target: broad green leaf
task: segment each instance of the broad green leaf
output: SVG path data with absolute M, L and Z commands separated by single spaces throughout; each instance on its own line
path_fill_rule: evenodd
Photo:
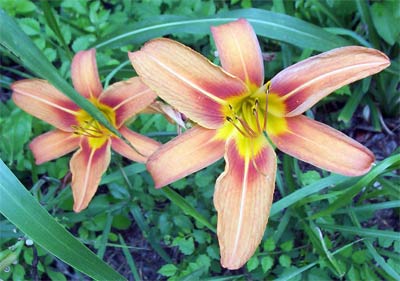
M 0 45 L 7 49 L 12 53 L 20 60 L 21 60 L 24 66 L 40 77 L 48 81 L 92 116 L 117 136 L 121 137 L 120 133 L 112 126 L 103 113 L 84 97 L 76 92 L 73 87 L 62 78 L 56 68 L 49 62 L 47 58 L 36 46 L 32 41 L 21 29 L 16 23 L 15 20 L 10 17 L 0 8 L 0 25 L 3 30 L 7 30 L 7 32 L 2 32 L 0 39 Z
M 94 279 L 99 280 L 124 280 L 124 277 L 115 271 L 105 263 L 73 236 L 48 213 L 33 197 L 18 180 L 5 164 L 0 159 L 0 212 L 11 222 L 23 232 L 31 239 L 49 252 L 73 267 Z
M 124 28 L 126 30 L 117 34 L 113 34 L 109 38 L 95 44 L 95 48 L 112 48 L 134 43 L 141 44 L 153 38 L 175 33 L 209 34 L 211 26 L 218 25 L 233 21 L 239 18 L 246 18 L 252 25 L 258 35 L 292 44 L 301 48 L 306 48 L 320 51 L 324 51 L 350 44 L 342 38 L 326 31 L 319 27 L 296 18 L 286 15 L 259 9 L 242 9 L 223 12 L 212 17 L 200 18 L 194 18 L 171 16 L 161 16 L 150 21 L 138 23 Z
M 399 42 L 400 37 L 400 24 L 393 24 L 400 21 L 400 6 L 398 0 L 388 0 L 390 1 L 377 2 L 373 3 L 371 7 L 371 12 L 372 20 L 376 29 L 378 33 L 388 44 L 393 45 L 397 42 Z

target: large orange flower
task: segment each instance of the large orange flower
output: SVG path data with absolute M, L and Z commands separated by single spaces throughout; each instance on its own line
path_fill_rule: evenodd
M 131 62 L 142 80 L 162 98 L 198 124 L 193 128 L 164 145 L 150 157 L 147 166 L 158 188 L 167 185 L 216 161 L 225 155 L 226 167 L 215 184 L 214 203 L 218 213 L 218 234 L 222 265 L 230 269 L 236 269 L 242 266 L 253 254 L 260 242 L 265 230 L 273 197 L 276 168 L 276 156 L 264 132 L 280 150 L 321 168 L 340 174 L 354 176 L 367 173 L 375 157 L 367 148 L 336 130 L 308 118 L 301 114 L 331 92 L 347 84 L 378 72 L 387 67 L 390 63 L 387 57 L 377 50 L 354 46 L 339 48 L 310 58 L 281 71 L 270 81 L 264 84 L 264 69 L 261 51 L 255 34 L 250 24 L 244 18 L 231 23 L 211 28 L 223 68 L 218 67 L 196 52 L 177 42 L 167 39 L 156 39 L 149 42 L 139 51 L 129 54 Z
M 72 188 L 74 200 L 74 211 L 78 212 L 86 208 L 96 191 L 102 176 L 109 164 L 111 154 L 110 147 L 120 154 L 134 161 L 143 162 L 159 147 L 159 143 L 151 139 L 136 133 L 124 126 L 125 121 L 146 107 L 154 101 L 157 95 L 145 85 L 136 77 L 123 82 L 115 83 L 104 91 L 99 78 L 94 49 L 77 53 L 73 59 L 71 70 L 72 81 L 76 90 L 96 106 L 132 145 L 134 149 L 113 134 L 45 80 L 35 79 L 28 79 L 15 82 L 11 86 L 13 93 L 12 97 L 15 103 L 26 112 L 53 125 L 56 129 L 37 137 L 29 144 L 36 160 L 37 165 L 62 156 L 79 148 L 70 161 L 70 167 L 72 174 Z

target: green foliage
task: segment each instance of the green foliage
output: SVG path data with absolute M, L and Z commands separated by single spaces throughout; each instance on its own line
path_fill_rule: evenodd
M 127 278 L 141 279 L 198 280 L 314 280 L 318 279 L 379 280 L 399 280 L 400 271 L 398 228 L 380 216 L 387 213 L 398 219 L 400 204 L 397 169 L 400 165 L 399 154 L 379 156 L 376 166 L 366 175 L 355 179 L 330 174 L 302 164 L 287 155 L 280 160 L 276 196 L 264 238 L 256 253 L 242 269 L 232 272 L 220 267 L 218 242 L 215 234 L 217 217 L 212 201 L 215 181 L 225 165 L 220 161 L 161 190 L 154 189 L 152 180 L 143 164 L 131 163 L 113 154 L 111 164 L 94 199 L 86 210 L 78 214 L 72 212 L 72 197 L 68 176 L 68 156 L 36 166 L 28 145 L 32 139 L 49 130 L 50 126 L 18 109 L 7 94 L 13 81 L 38 75 L 52 82 L 73 99 L 74 95 L 70 83 L 70 64 L 73 53 L 97 46 L 97 60 L 103 85 L 130 78 L 135 75 L 125 52 L 137 50 L 146 41 L 154 37 L 167 35 L 189 45 L 217 63 L 214 44 L 210 38 L 209 27 L 241 17 L 248 18 L 258 34 L 263 52 L 275 58 L 266 65 L 266 79 L 270 78 L 284 67 L 324 50 L 349 44 L 372 46 L 385 52 L 392 60 L 391 67 L 379 74 L 341 89 L 318 104 L 312 114 L 321 112 L 333 126 L 350 128 L 362 108 L 364 117 L 381 138 L 386 117 L 399 117 L 399 24 L 399 4 L 395 1 L 341 1 L 337 0 L 315 1 L 254 1 L 242 0 L 220 1 L 181 1 L 177 0 L 133 1 L 68 0 L 54 1 L 0 0 L 2 31 L 0 52 L 2 57 L 0 84 L 4 89 L 0 97 L 0 158 L 12 172 L 5 174 L 6 168 L 0 169 L 0 181 L 15 175 L 27 189 L 16 183 L 2 183 L 0 229 L 0 280 L 32 280 L 32 270 L 36 270 L 38 279 L 56 280 L 85 279 L 84 273 L 94 278 L 104 272 L 119 275 L 102 262 L 101 258 Z M 141 114 L 128 124 L 131 129 L 164 142 L 177 134 L 175 125 L 168 123 L 162 115 Z M 12 199 L 19 196 L 31 202 L 17 208 Z M 72 265 L 67 274 L 61 271 L 60 259 Z M 57 251 L 57 242 L 71 241 L 62 251 Z M 82 261 L 82 254 L 96 262 L 90 265 Z M 11 17 L 16 24 L 10 24 L 5 14 Z M 331 104 L 336 112 L 325 110 Z M 61 235 L 50 239 L 55 232 Z M 90 247 L 92 255 L 82 243 Z M 142 253 L 149 253 L 143 260 Z

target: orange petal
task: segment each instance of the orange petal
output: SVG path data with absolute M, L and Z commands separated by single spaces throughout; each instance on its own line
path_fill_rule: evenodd
M 227 142 L 225 156 L 226 166 L 225 170 L 217 180 L 215 188 L 214 199 L 214 204 L 218 213 L 218 224 L 217 231 L 220 248 L 222 266 L 231 269 L 237 269 L 244 265 L 254 253 L 262 239 L 268 219 L 273 197 L 275 183 L 276 165 L 276 157 L 274 151 L 267 142 L 254 158 L 249 152 L 244 156 L 239 154 L 236 140 L 232 139 Z
M 286 105 L 286 112 L 285 116 L 292 117 L 301 114 L 327 95 L 345 85 L 376 73 L 382 70 L 390 65 L 390 61 L 385 54 L 374 49 L 370 49 L 363 47 L 352 46 L 339 48 L 333 50 L 307 59 L 285 69 L 276 75 L 271 81 L 271 85 L 270 92 L 279 95 Z
M 92 97 L 96 98 L 100 95 L 103 90 L 100 80 L 97 67 L 96 58 L 96 49 L 91 49 L 86 51 L 80 51 L 75 55 L 71 64 L 71 76 L 73 84 L 76 90 L 82 95 L 87 98 L 91 98 Z
M 80 148 L 73 156 L 70 162 L 70 167 L 72 175 L 72 181 L 71 185 L 74 199 L 74 206 L 73 208 L 75 212 L 79 212 L 86 208 L 97 190 L 99 184 L 102 176 L 109 165 L 111 156 L 110 149 L 110 140 L 105 141 L 104 144 L 99 147 L 95 148 L 90 147 L 87 137 L 82 137 L 81 140 Z
M 159 188 L 171 183 L 199 170 L 213 163 L 218 160 L 223 156 L 224 148 L 224 141 L 215 139 L 216 131 L 203 128 L 199 126 L 196 126 L 162 146 L 149 159 L 147 163 L 147 168 L 154 180 L 156 188 Z
M 111 107 L 115 110 L 116 114 L 116 126 L 119 128 L 127 119 L 131 117 L 145 108 L 153 102 L 157 96 L 154 92 L 145 85 L 137 76 L 126 81 L 116 83 L 107 88 L 99 97 L 99 101 Z
M 36 160 L 35 164 L 39 165 L 43 163 L 60 157 L 68 153 L 73 151 L 79 147 L 80 137 L 73 134 L 69 132 L 65 132 L 60 130 L 53 130 L 37 137 L 31 142 L 29 146 Z
M 240 19 L 236 21 L 216 27 L 211 27 L 212 32 L 223 68 L 228 72 L 240 78 L 248 84 L 258 88 L 263 85 L 264 77 L 264 68 L 262 55 L 259 43 L 256 35 L 251 25 L 244 19 Z
M 134 161 L 143 163 L 147 161 L 148 157 L 152 154 L 159 148 L 161 144 L 154 140 L 147 137 L 134 132 L 128 129 L 127 127 L 123 126 L 119 130 L 122 135 L 130 142 L 135 149 L 132 148 L 128 145 L 122 140 L 113 136 L 112 141 L 112 146 L 113 150 L 125 157 Z
M 280 150 L 297 158 L 321 168 L 332 172 L 350 176 L 356 176 L 364 174 L 369 171 L 374 160 L 374 156 L 372 152 L 359 143 L 340 132 L 326 125 L 310 119 L 302 115 L 294 117 L 286 118 L 287 131 L 276 134 L 269 133 L 270 138 Z
M 212 129 L 218 128 L 225 121 L 222 106 L 228 106 L 225 100 L 230 97 L 239 96 L 246 93 L 247 89 L 246 85 L 239 79 L 228 74 L 219 67 L 213 64 L 203 56 L 189 48 L 175 41 L 163 38 L 150 41 L 139 51 L 129 54 L 132 64 L 144 83 L 154 90 L 159 96 L 188 117 L 203 126 Z
M 62 130 L 71 132 L 74 130 L 70 127 L 77 124 L 76 116 L 79 109 L 77 105 L 76 105 L 53 86 L 44 80 L 36 79 L 25 79 L 13 83 L 11 86 L 13 93 L 12 97 L 15 104 L 30 114 L 49 123 Z

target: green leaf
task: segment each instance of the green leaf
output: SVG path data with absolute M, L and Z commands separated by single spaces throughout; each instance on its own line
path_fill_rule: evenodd
M 57 257 L 78 270 L 97 280 L 124 280 L 124 277 L 115 271 L 100 259 L 92 252 L 73 236 L 51 216 L 47 212 L 32 196 L 24 187 L 7 167 L 0 159 L 0 211 L 3 215 L 36 243 Z
M 0 9 L 0 25 L 3 30 L 7 30 L 7 32 L 2 32 L 2 36 L 0 36 L 0 44 L 14 54 L 24 65 L 27 68 L 42 78 L 47 80 L 64 94 L 76 103 L 76 104 L 87 112 L 117 136 L 121 137 L 120 133 L 112 125 L 101 111 L 88 100 L 78 93 L 77 93 L 73 87 L 62 78 L 56 68 L 50 63 L 46 57 L 35 45 L 32 41 L 21 29 L 12 18 L 7 15 L 4 11 Z
M 388 44 L 393 45 L 399 41 L 400 31 L 400 24 L 393 24 L 400 21 L 400 6 L 398 0 L 389 0 L 387 1 L 379 2 L 375 2 L 371 7 L 371 12 L 372 20 L 376 29 L 378 33 Z
M 195 218 L 198 222 L 202 224 L 215 233 L 216 233 L 216 230 L 214 226 L 202 215 L 189 203 L 183 197 L 173 190 L 167 187 L 165 187 L 161 189 L 168 199 L 169 199 L 180 208 L 181 208 L 184 213 Z
M 117 34 L 112 34 L 109 38 L 95 44 L 95 48 L 114 47 L 118 47 L 123 45 L 135 43 L 140 44 L 145 42 L 150 39 L 173 33 L 209 34 L 211 26 L 218 25 L 233 21 L 239 18 L 246 18 L 252 25 L 258 35 L 292 44 L 302 48 L 306 48 L 320 51 L 324 51 L 350 44 L 342 38 L 326 31 L 321 28 L 296 18 L 286 15 L 259 9 L 242 9 L 238 10 L 226 11 L 208 18 L 195 18 L 168 16 L 161 16 L 148 21 L 122 28 L 128 30 Z
M 47 25 L 49 26 L 54 33 L 57 39 L 69 56 L 72 59 L 72 55 L 64 39 L 64 37 L 61 31 L 57 21 L 51 8 L 47 0 L 42 0 L 42 7 Z
M 368 237 L 377 238 L 381 237 L 395 240 L 396 241 L 400 241 L 400 237 L 398 233 L 394 231 L 384 230 L 380 230 L 369 228 L 361 228 L 349 226 L 337 225 L 333 225 L 329 224 L 319 223 L 318 225 L 322 228 L 341 232 L 348 233 L 361 236 L 362 237 Z
M 389 275 L 396 280 L 400 280 L 400 274 L 395 271 L 388 263 L 386 263 L 385 259 L 380 255 L 378 253 L 374 247 L 371 242 L 366 239 L 362 242 L 366 245 L 369 252 L 372 256 L 377 264 Z M 361 226 L 361 225 L 356 216 L 354 212 L 350 211 L 349 213 L 352 221 L 356 226 L 355 228 L 357 228 L 363 232 Z M 398 233 L 393 233 L 398 237 Z M 399 238 L 395 240 L 399 241 Z
M 132 256 L 132 255 L 128 249 L 127 250 L 126 244 L 121 234 L 119 234 L 119 239 L 121 243 L 124 247 L 122 247 L 122 250 L 123 252 L 132 274 L 133 274 L 134 278 L 135 281 L 140 281 L 141 279 L 138 272 L 136 265 Z
M 184 254 L 186 255 L 190 255 L 193 253 L 194 249 L 194 241 L 192 237 L 188 238 L 188 239 L 181 237 L 176 237 L 173 242 L 172 245 L 174 246 L 178 246 L 180 251 Z
M 134 204 L 130 209 L 130 212 L 132 215 L 135 221 L 141 230 L 143 234 L 147 239 L 154 250 L 167 262 L 171 262 L 171 258 L 169 256 L 156 240 L 150 229 L 150 227 L 146 222 L 140 209 L 138 205 Z
M 397 154 L 387 158 L 374 167 L 371 171 L 359 179 L 356 183 L 351 185 L 348 189 L 325 209 L 311 216 L 311 220 L 312 219 L 322 216 L 330 215 L 335 210 L 352 202 L 354 196 L 358 194 L 362 189 L 370 183 L 377 177 L 382 174 L 396 167 L 400 164 L 400 154 Z
M 270 256 L 266 256 L 261 259 L 261 264 L 263 272 L 265 273 L 273 267 L 274 263 L 274 259 Z
M 157 272 L 162 275 L 168 277 L 170 277 L 174 275 L 177 271 L 177 267 L 175 265 L 171 264 L 167 264 L 163 266 L 162 266 Z
M 22 18 L 17 20 L 22 29 L 27 35 L 31 36 L 40 34 L 40 27 L 39 23 L 36 19 L 32 18 Z
M 289 240 L 285 242 L 280 245 L 280 248 L 284 251 L 288 252 L 292 250 L 294 245 L 294 244 L 293 240 Z
M 252 256 L 254 257 L 251 257 L 248 261 L 246 265 L 248 271 L 250 272 L 254 270 L 258 267 L 259 263 L 259 260 L 257 256 Z
M 282 267 L 286 267 L 286 268 L 290 267 L 292 261 L 291 260 L 290 256 L 284 254 L 279 257 L 279 262 Z
M 273 238 L 274 237 L 272 237 L 268 238 L 264 243 L 263 246 L 264 250 L 270 252 L 274 250 L 275 250 L 276 247 L 275 242 Z
M 369 40 L 372 43 L 373 47 L 379 49 L 380 45 L 379 43 L 379 39 L 373 24 L 372 21 L 370 11 L 369 2 L 362 0 L 355 0 L 356 3 L 363 23 L 365 24 L 368 30 Z
M 321 179 L 321 178 L 320 174 L 316 171 L 307 171 L 307 172 L 300 174 L 300 180 L 303 186 L 309 185 Z
M 19 264 L 16 264 L 13 269 L 13 276 L 12 280 L 15 281 L 22 281 L 26 280 L 25 275 L 25 271 L 24 267 Z M 63 279 L 60 279 L 58 280 L 63 281 Z
M 272 216 L 278 213 L 284 209 L 296 203 L 302 199 L 310 195 L 318 192 L 332 185 L 341 183 L 348 178 L 338 175 L 333 174 L 316 182 L 300 189 L 292 193 L 278 201 L 273 204 L 271 209 L 270 216 Z
M 283 281 L 290 280 L 298 275 L 299 275 L 307 270 L 311 268 L 317 264 L 318 263 L 314 262 L 306 266 L 300 268 L 293 271 L 291 271 L 286 274 L 281 275 L 279 278 L 275 279 L 275 281 Z
M 53 281 L 67 281 L 67 280 L 64 274 L 60 272 L 56 272 L 51 270 L 47 270 L 46 273 L 50 278 Z
M 355 251 L 352 255 L 352 259 L 354 263 L 358 264 L 362 264 L 366 262 L 368 258 L 368 256 L 366 250 L 357 250 L 359 251 Z

